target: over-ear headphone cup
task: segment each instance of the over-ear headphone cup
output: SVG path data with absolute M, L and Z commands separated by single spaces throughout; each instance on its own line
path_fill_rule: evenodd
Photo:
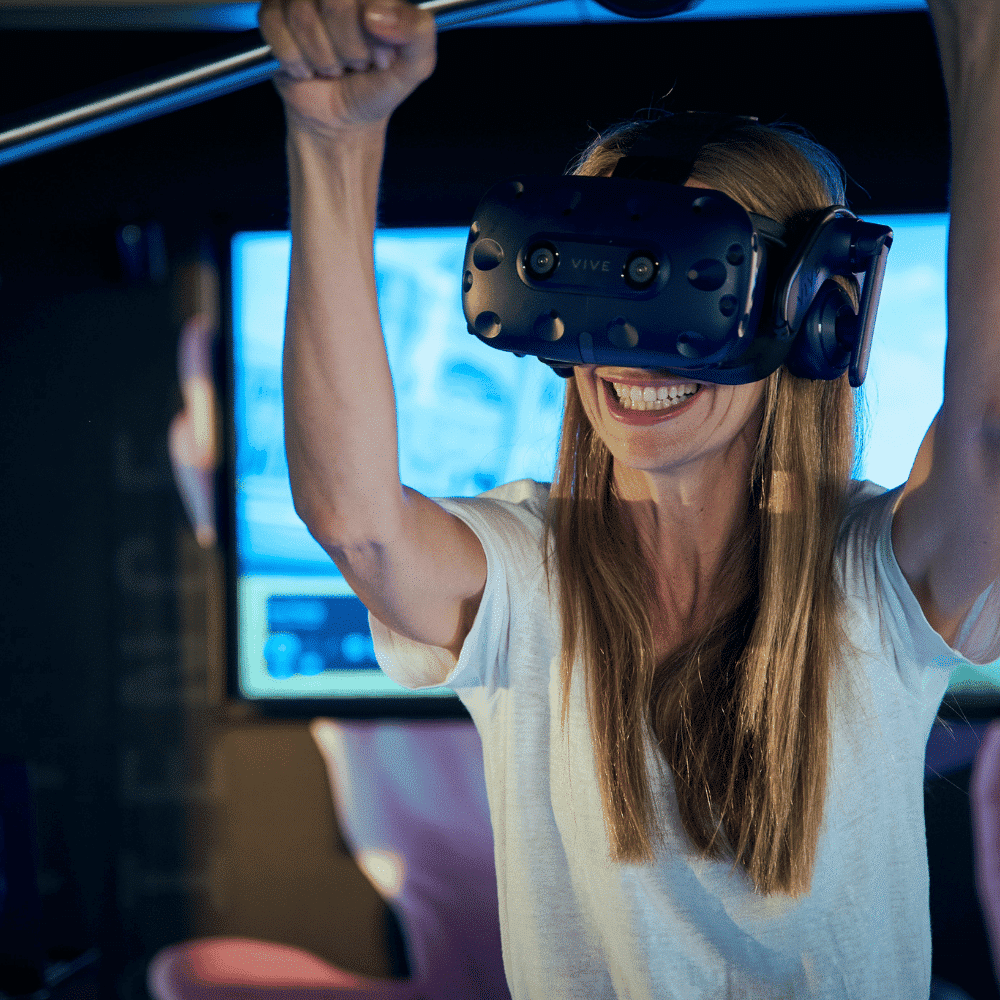
M 818 291 L 784 362 L 791 373 L 800 377 L 816 380 L 833 380 L 840 376 L 848 366 L 854 341 L 857 335 L 857 314 L 850 298 L 841 285 L 832 280 L 826 280 Z

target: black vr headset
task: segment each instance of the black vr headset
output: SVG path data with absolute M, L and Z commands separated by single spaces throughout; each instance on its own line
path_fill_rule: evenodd
M 864 381 L 884 269 L 893 234 L 890 228 L 863 222 L 843 206 L 830 206 L 793 228 L 748 212 L 722 192 L 684 186 L 699 150 L 719 134 L 754 118 L 688 112 L 654 121 L 631 146 L 610 177 L 520 177 L 494 186 L 481 201 L 470 229 L 464 262 L 463 305 L 469 331 L 491 347 L 538 358 L 567 378 L 576 364 L 665 369 L 713 384 L 745 384 L 765 378 L 784 364 L 794 375 L 811 379 L 836 379 L 848 368 L 852 387 Z M 836 275 L 861 282 L 858 310 Z

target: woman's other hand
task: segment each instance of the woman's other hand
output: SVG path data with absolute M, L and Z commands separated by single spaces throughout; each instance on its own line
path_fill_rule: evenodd
M 977 892 L 990 940 L 996 977 L 1000 983 L 1000 887 L 1000 720 L 994 720 L 987 729 L 977 754 L 970 780 L 970 792 Z
M 436 33 L 432 14 L 402 0 L 263 0 L 258 15 L 261 30 L 282 68 L 273 78 L 285 105 L 288 125 L 325 136 L 386 121 L 397 106 L 433 71 L 436 59 Z

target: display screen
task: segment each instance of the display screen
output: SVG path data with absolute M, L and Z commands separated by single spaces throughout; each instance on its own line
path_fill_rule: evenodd
M 290 234 L 272 231 L 238 233 L 232 240 L 232 364 L 234 387 L 237 690 L 241 698 L 262 700 L 315 699 L 455 698 L 446 688 L 409 692 L 383 674 L 375 663 L 365 609 L 293 511 L 283 440 L 281 354 L 290 260 Z M 490 349 L 468 334 L 461 307 L 460 287 L 466 228 L 383 230 L 376 235 L 375 258 L 380 309 L 397 398 L 401 481 L 428 496 L 470 496 L 517 479 L 551 480 L 562 408 L 563 382 L 539 361 Z M 895 236 L 886 271 L 866 383 L 867 437 L 856 472 L 888 488 L 905 481 L 921 440 L 942 401 L 945 334 L 946 214 L 870 217 L 893 228 Z M 990 689 L 1000 673 L 994 667 L 954 673 L 951 690 Z
M 232 242 L 235 467 L 236 615 L 239 694 L 248 699 L 349 698 L 453 698 L 449 689 L 410 692 L 382 674 L 375 663 L 365 609 L 293 511 L 283 439 L 281 354 L 290 260 L 290 236 L 287 232 L 239 233 Z M 401 479 L 407 485 L 429 496 L 472 496 L 503 483 L 523 478 L 550 480 L 562 407 L 563 383 L 546 365 L 487 348 L 467 333 L 461 307 L 460 283 L 467 232 L 466 228 L 383 231 L 377 234 L 375 253 L 380 310 L 396 393 Z

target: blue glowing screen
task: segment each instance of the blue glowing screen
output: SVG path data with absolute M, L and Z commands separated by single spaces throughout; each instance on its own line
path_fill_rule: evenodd
M 293 511 L 284 446 L 280 363 L 290 257 L 290 237 L 286 232 L 240 233 L 232 243 L 236 506 L 239 677 L 242 694 L 250 698 L 403 696 L 412 697 L 453 697 L 449 691 L 411 692 L 396 685 L 376 668 L 365 612 L 325 552 L 314 541 Z M 401 477 L 406 484 L 429 496 L 469 496 L 519 478 L 551 479 L 562 406 L 563 382 L 541 363 L 487 348 L 468 334 L 461 309 L 460 282 L 467 229 L 381 231 L 376 238 L 376 274 L 383 327 L 396 390 Z
M 413 693 L 400 687 L 376 669 L 365 610 L 293 511 L 283 444 L 281 353 L 290 257 L 288 232 L 249 232 L 236 235 L 232 241 L 235 462 L 239 685 L 246 698 L 454 697 L 443 689 Z M 488 348 L 467 333 L 459 296 L 466 229 L 439 228 L 379 231 L 376 240 L 376 270 L 381 314 L 396 391 L 402 482 L 429 496 L 468 496 L 519 478 L 552 479 L 564 383 L 541 363 Z M 878 217 L 896 231 L 882 294 L 865 391 L 869 416 L 866 448 L 859 465 L 861 476 L 891 488 L 905 480 L 921 439 L 941 403 L 945 332 L 946 214 Z M 994 681 L 995 667 L 953 675 L 952 688 L 979 688 Z

